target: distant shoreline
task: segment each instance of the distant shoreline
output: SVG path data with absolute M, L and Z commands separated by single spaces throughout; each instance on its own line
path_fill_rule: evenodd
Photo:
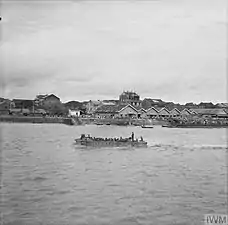
M 33 123 L 38 124 L 51 123 L 55 123 L 71 125 L 91 124 L 100 125 L 115 125 L 132 126 L 153 125 L 163 125 L 168 123 L 165 121 L 154 120 L 150 122 L 148 121 L 150 120 L 130 119 L 123 119 L 111 118 L 107 119 L 89 118 L 78 118 L 58 117 L 53 117 L 43 116 L 45 117 L 39 116 L 26 116 L 6 115 L 0 115 L 0 122 L 15 123 Z
M 6 115 L 0 115 L 0 123 L 22 123 L 43 124 L 53 124 L 78 125 L 93 124 L 98 126 L 103 125 L 129 126 L 135 126 L 150 125 L 148 126 L 158 125 L 163 127 L 174 128 L 223 128 L 223 127 L 227 128 L 228 126 L 227 124 L 215 125 L 211 124 L 205 125 L 198 125 L 200 124 L 194 125 L 190 124 L 174 125 L 165 120 L 159 120 L 155 119 L 151 120 L 147 119 L 128 119 L 108 118 L 104 119 L 92 118 L 74 118 L 64 117 L 34 116 L 26 116 Z
M 53 123 L 64 124 L 71 125 L 72 124 L 72 120 L 71 118 L 59 117 L 50 117 L 26 116 L 17 116 L 1 115 L 0 118 L 0 122 L 17 123 L 33 123 L 38 124 L 49 123 Z

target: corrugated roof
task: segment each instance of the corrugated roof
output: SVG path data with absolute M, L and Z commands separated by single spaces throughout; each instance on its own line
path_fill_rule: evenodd
M 138 111 L 138 109 L 130 104 L 126 104 L 128 105 L 122 105 L 118 106 L 120 107 L 118 111 L 119 111 L 123 109 L 128 107 L 128 106 L 137 111 Z
M 138 111 L 142 109 L 142 107 L 140 106 L 133 106 L 137 111 L 138 109 Z
M 170 105 L 166 105 L 165 108 L 170 111 L 174 109 L 175 107 Z
M 46 99 L 50 97 L 54 97 L 55 98 L 60 99 L 60 98 L 53 94 L 49 94 L 49 95 L 44 97 L 44 99 Z
M 143 108 L 141 108 L 137 111 L 143 112 L 147 112 L 147 110 Z
M 162 109 L 164 108 L 162 107 L 152 107 L 155 108 L 158 112 Z
M 170 113 L 168 109 L 164 107 L 160 109 L 158 113 L 161 115 L 167 115 L 162 113 L 164 112 L 164 111 L 168 113 L 169 114 Z
M 152 110 L 156 112 L 157 114 L 159 110 L 158 109 L 154 107 L 151 107 L 145 111 L 147 111 L 147 113 Z
M 11 101 L 16 102 L 29 102 L 27 101 L 32 102 L 34 101 L 30 99 L 29 99 L 14 99 Z
M 193 114 L 192 111 L 188 110 L 190 109 L 185 108 L 179 113 L 182 115 L 186 115 L 187 112 L 189 115 Z
M 174 109 L 170 110 L 170 114 L 174 114 L 173 113 L 175 114 L 176 111 L 179 115 L 180 113 L 180 111 L 176 108 L 172 108 Z
M 42 95 L 38 95 L 36 96 L 36 100 L 43 100 L 52 96 L 58 99 L 60 99 L 60 98 L 53 94 L 46 94 Z
M 145 112 L 147 111 L 143 108 L 138 106 L 138 107 L 133 106 L 129 104 L 124 104 L 119 105 L 103 105 L 97 108 L 95 112 L 98 113 L 116 113 L 120 111 L 122 109 L 128 106 L 129 106 L 137 110 L 138 111 L 145 111 Z
M 189 109 L 188 109 L 190 113 L 191 111 L 191 114 L 198 114 L 193 110 L 195 109 Z
M 221 107 L 228 108 L 228 103 L 220 103 L 216 104 L 217 107 Z
M 190 109 L 196 112 L 198 114 L 213 115 L 226 115 L 227 113 L 224 109 L 218 108 L 215 108 L 211 109 Z
M 115 113 L 119 111 L 119 110 L 125 106 L 121 106 L 121 107 L 117 105 L 103 105 L 99 107 L 95 110 L 95 113 Z

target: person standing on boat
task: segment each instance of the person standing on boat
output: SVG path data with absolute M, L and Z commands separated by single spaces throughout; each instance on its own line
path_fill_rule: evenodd
M 132 141 L 134 141 L 134 133 L 133 131 L 131 137 Z

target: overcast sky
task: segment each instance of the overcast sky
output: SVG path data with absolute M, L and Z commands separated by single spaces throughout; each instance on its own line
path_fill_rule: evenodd
M 227 102 L 226 91 L 227 82 L 226 75 L 226 33 L 227 23 L 226 18 L 227 0 L 181 0 L 115 1 L 43 1 L 11 1 L 2 2 L 1 9 L 1 17 L 0 70 L 1 95 L 8 98 L 34 98 L 37 94 L 54 93 L 60 97 L 63 102 L 70 100 L 78 100 L 117 99 L 122 90 L 133 90 L 140 94 L 141 98 L 148 97 L 183 103 L 192 101 L 197 103 L 202 101 Z

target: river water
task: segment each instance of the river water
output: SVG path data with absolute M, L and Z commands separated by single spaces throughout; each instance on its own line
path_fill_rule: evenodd
M 195 225 L 203 224 L 204 214 L 212 213 L 227 214 L 227 164 L 226 129 L 183 129 L 155 127 L 151 129 L 143 129 L 139 127 L 99 126 L 94 125 L 78 126 L 69 126 L 58 124 L 0 124 L 3 138 L 1 142 L 2 153 L 2 186 L 1 191 L 2 197 L 1 201 L 2 223 L 8 225 L 103 225 L 169 225 L 173 224 L 182 225 Z M 133 130 L 136 136 L 142 136 L 149 142 L 149 147 L 145 149 L 85 149 L 76 147 L 73 142 L 82 133 L 103 137 L 124 136 L 130 136 Z

